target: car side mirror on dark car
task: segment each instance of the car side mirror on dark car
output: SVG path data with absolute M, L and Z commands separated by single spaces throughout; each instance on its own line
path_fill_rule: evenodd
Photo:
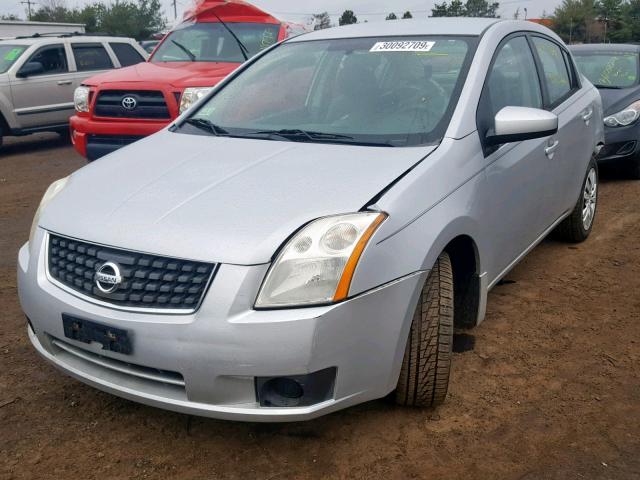
M 33 61 L 25 64 L 18 72 L 16 76 L 20 78 L 24 78 L 35 75 L 40 74 L 44 72 L 44 67 L 42 63 L 37 61 Z
M 559 123 L 557 115 L 545 110 L 525 107 L 504 107 L 495 115 L 495 127 L 487 133 L 486 142 L 492 146 L 532 139 L 547 137 L 557 133 Z

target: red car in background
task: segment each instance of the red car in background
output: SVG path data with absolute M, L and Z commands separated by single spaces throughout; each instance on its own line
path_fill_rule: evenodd
M 296 26 L 281 21 L 252 5 L 240 0 L 200 0 L 194 9 L 185 13 L 184 20 L 163 39 L 147 62 L 97 75 L 86 80 L 75 92 L 74 100 L 77 114 L 70 118 L 71 138 L 77 151 L 91 161 L 99 158 L 139 139 L 159 131 L 245 61 L 261 51 L 299 31 Z

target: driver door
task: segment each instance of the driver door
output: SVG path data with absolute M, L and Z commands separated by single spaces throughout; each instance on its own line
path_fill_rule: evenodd
M 69 73 L 69 64 L 65 43 L 61 42 L 40 47 L 24 61 L 10 85 L 13 101 L 14 112 L 21 128 L 25 128 L 58 125 L 62 126 L 67 123 L 74 110 L 73 96 L 74 92 L 74 73 Z M 29 62 L 37 62 L 43 66 L 41 71 L 26 77 L 20 77 L 20 72 Z
M 484 147 L 487 179 L 486 220 L 483 227 L 494 243 L 493 250 L 495 257 L 489 260 L 489 277 L 491 282 L 497 280 L 542 234 L 553 221 L 550 211 L 556 185 L 547 152 L 548 144 L 555 141 L 554 136 L 504 144 L 498 147 Z M 478 109 L 478 131 L 482 139 L 495 125 L 495 116 L 502 108 L 510 106 L 543 109 L 543 97 L 534 57 L 526 37 L 521 34 L 507 39 L 499 46 L 489 71 Z

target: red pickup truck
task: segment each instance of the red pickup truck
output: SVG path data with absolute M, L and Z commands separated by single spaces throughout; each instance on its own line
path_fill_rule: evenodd
M 241 64 L 255 54 L 292 34 L 294 26 L 280 21 L 256 7 L 241 0 L 201 0 L 194 9 L 185 13 L 184 20 L 163 39 L 147 62 L 97 75 L 86 80 L 75 90 L 74 101 L 77 114 L 70 118 L 71 138 L 77 151 L 91 161 L 99 158 L 139 139 L 159 131 Z

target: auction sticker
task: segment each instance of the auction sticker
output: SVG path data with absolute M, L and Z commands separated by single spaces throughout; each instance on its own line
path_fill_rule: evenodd
M 430 52 L 437 42 L 431 41 L 390 41 L 388 42 L 378 42 L 371 48 L 370 52 Z

